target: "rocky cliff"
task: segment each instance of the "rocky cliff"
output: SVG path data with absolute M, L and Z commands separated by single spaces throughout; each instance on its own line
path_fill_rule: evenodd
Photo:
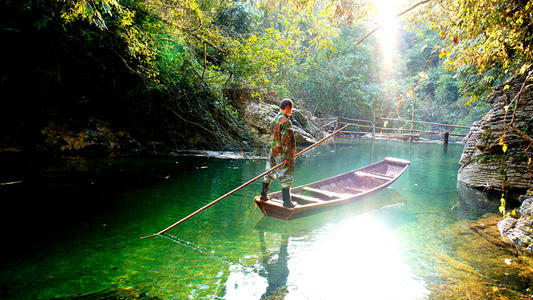
M 503 83 L 490 93 L 486 100 L 494 107 L 479 121 L 474 123 L 464 141 L 464 148 L 460 163 L 460 169 L 458 175 L 458 181 L 473 187 L 491 190 L 502 190 L 502 179 L 505 178 L 505 186 L 510 190 L 526 190 L 532 187 L 531 168 L 531 155 L 533 148 L 528 137 L 533 136 L 533 88 L 531 75 L 529 81 L 525 82 L 526 77 L 522 75 L 517 75 Z M 517 131 L 508 126 L 513 119 L 513 126 Z M 519 104 L 515 111 L 515 103 Z M 500 141 L 505 132 L 504 140 Z

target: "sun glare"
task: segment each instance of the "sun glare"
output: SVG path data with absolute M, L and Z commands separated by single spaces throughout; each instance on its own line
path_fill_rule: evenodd
M 388 73 L 392 72 L 395 54 L 397 50 L 398 27 L 399 25 L 398 20 L 396 16 L 398 12 L 398 6 L 401 1 L 395 0 L 374 0 L 373 2 L 376 9 L 376 21 L 381 28 L 376 33 L 377 38 L 379 45 L 382 60 L 385 72 Z

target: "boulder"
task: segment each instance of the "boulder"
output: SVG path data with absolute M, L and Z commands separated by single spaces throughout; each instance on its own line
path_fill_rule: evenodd
M 523 201 L 517 214 L 515 215 L 511 214 L 498 223 L 498 228 L 503 239 L 507 242 L 511 243 L 519 249 L 533 254 L 533 197 Z
M 264 143 L 267 144 L 270 136 L 270 125 L 279 111 L 279 106 L 263 102 L 263 103 L 250 102 L 244 109 L 244 118 L 245 122 L 253 132 L 257 134 Z M 310 112 L 299 109 L 294 109 L 290 117 L 293 124 L 293 130 L 295 134 L 295 138 L 297 145 L 307 145 L 315 143 L 318 139 L 323 137 L 324 133 L 320 129 L 320 127 L 317 123 L 317 119 L 312 116 Z
M 514 107 L 511 103 L 513 99 L 519 92 L 525 81 L 525 75 L 516 75 L 503 83 L 491 92 L 485 101 L 492 104 L 492 109 L 479 121 L 474 123 L 464 140 L 464 149 L 459 164 L 458 181 L 473 187 L 499 191 L 502 190 L 503 166 L 505 162 L 505 185 L 508 190 L 514 190 L 521 192 L 531 187 L 530 176 L 528 169 L 528 156 L 524 151 L 531 142 L 513 130 L 509 130 L 508 125 L 512 119 Z M 519 100 L 514 121 L 514 127 L 520 130 L 529 136 L 533 136 L 533 86 L 529 81 Z M 498 143 L 507 125 L 504 142 L 507 147 L 505 153 L 503 145 Z

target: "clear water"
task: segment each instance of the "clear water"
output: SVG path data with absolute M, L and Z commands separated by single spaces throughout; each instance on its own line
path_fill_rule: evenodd
M 131 288 L 165 299 L 421 299 L 430 297 L 437 287 L 464 270 L 447 266 L 450 260 L 461 261 L 458 241 L 463 239 L 454 226 L 475 220 L 490 212 L 497 212 L 497 202 L 471 203 L 458 199 L 456 178 L 462 145 L 449 145 L 446 152 L 440 144 L 413 144 L 412 149 L 406 142 L 376 141 L 372 154 L 369 140 L 353 140 L 348 142 L 320 146 L 297 160 L 295 185 L 300 185 L 346 172 L 390 156 L 411 160 L 412 164 L 403 176 L 387 189 L 358 202 L 316 215 L 287 222 L 262 216 L 251 199 L 260 192 L 261 182 L 255 182 L 161 237 L 140 240 L 139 237 L 157 232 L 262 172 L 265 160 L 238 160 L 192 157 L 165 159 L 112 159 L 104 161 L 73 161 L 65 165 L 41 166 L 31 176 L 12 165 L 8 170 L 24 179 L 23 184 L 0 186 L 0 197 L 4 203 L 3 222 L 9 255 L 3 259 L 0 275 L 1 299 L 47 299 L 92 293 L 115 288 Z M 504 252 L 489 252 L 487 261 L 463 262 L 467 267 L 493 278 L 495 282 L 524 293 L 526 288 L 517 278 L 503 282 Z M 490 272 L 485 269 L 488 264 L 497 264 Z M 279 183 L 275 183 L 272 190 L 280 190 Z M 472 250 L 471 257 L 480 255 Z

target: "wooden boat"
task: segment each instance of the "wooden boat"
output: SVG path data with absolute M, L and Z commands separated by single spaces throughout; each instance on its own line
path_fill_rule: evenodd
M 381 161 L 356 170 L 351 171 L 334 177 L 297 187 L 291 188 L 292 201 L 297 205 L 293 208 L 288 208 L 283 206 L 282 196 L 281 192 L 277 192 L 268 194 L 269 200 L 264 201 L 260 200 L 260 195 L 254 198 L 255 203 L 264 215 L 281 219 L 288 220 L 303 217 L 355 201 L 385 188 L 391 184 L 400 177 L 410 164 L 410 161 L 389 157 Z

